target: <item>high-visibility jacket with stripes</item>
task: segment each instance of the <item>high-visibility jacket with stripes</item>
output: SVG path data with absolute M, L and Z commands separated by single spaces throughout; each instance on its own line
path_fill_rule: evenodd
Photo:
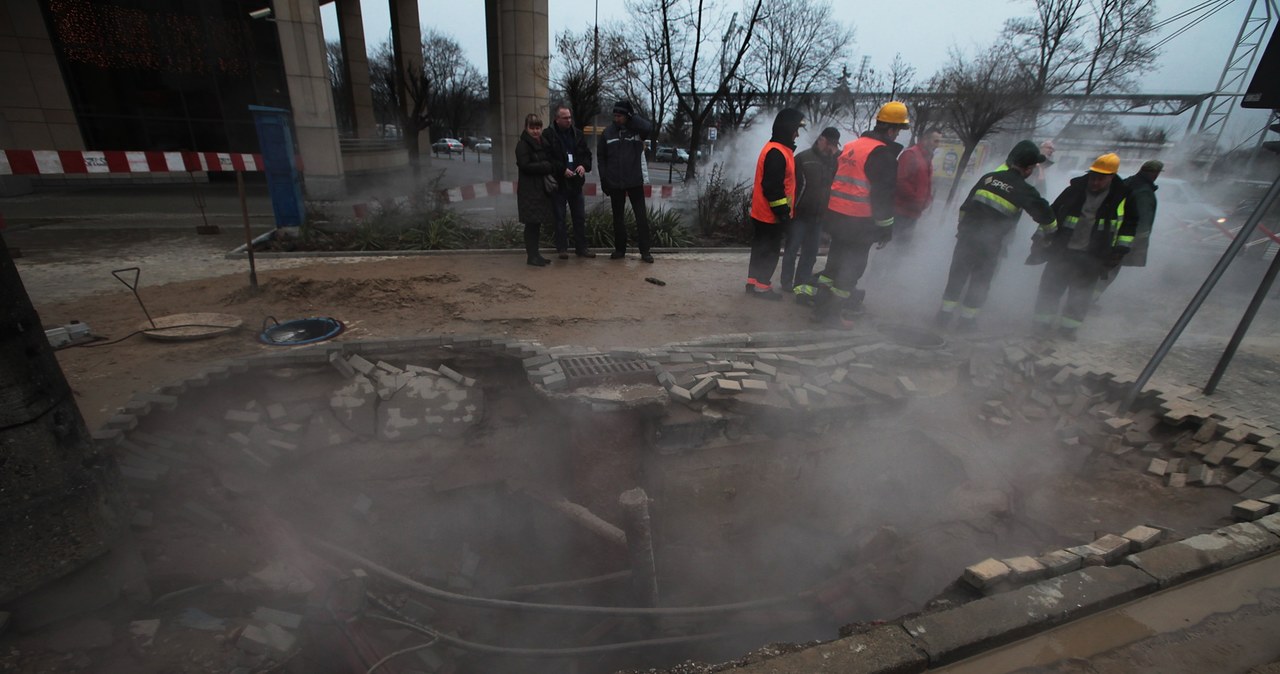
M 1026 180 L 1020 171 L 1003 166 L 982 176 L 974 185 L 960 208 L 959 230 L 962 235 L 969 234 L 989 235 L 994 238 L 1002 238 L 1015 227 L 1022 211 L 1026 211 L 1044 232 L 1053 231 L 1056 227 L 1054 214 L 1048 202 Z
M 1138 215 L 1125 207 L 1129 189 L 1118 176 L 1113 180 L 1106 196 L 1096 212 L 1093 222 L 1083 222 L 1082 216 L 1087 190 L 1088 174 L 1072 179 L 1068 187 L 1054 200 L 1053 207 L 1059 226 L 1053 234 L 1052 242 L 1057 247 L 1067 249 L 1076 229 L 1083 226 L 1091 229 L 1087 251 L 1101 257 L 1127 253 L 1133 244 Z
M 794 216 L 797 186 L 793 148 L 775 141 L 766 143 L 758 158 L 752 196 L 751 217 L 765 223 L 777 223 L 779 218 L 775 209 L 786 206 L 787 218 Z M 766 175 L 766 163 L 771 151 L 778 151 L 785 161 L 785 167 L 780 186 L 777 175 Z
M 837 171 L 831 187 L 828 209 L 847 216 L 868 218 L 872 217 L 871 192 L 871 185 L 866 172 L 866 163 L 872 151 L 884 145 L 884 141 L 868 135 L 864 135 L 847 144 L 839 156 L 837 166 Z

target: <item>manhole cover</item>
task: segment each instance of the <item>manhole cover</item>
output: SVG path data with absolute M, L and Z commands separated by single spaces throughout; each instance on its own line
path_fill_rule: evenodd
M 605 355 L 586 356 L 562 358 L 558 360 L 565 373 L 569 386 L 580 386 L 601 383 L 625 383 L 647 380 L 653 378 L 652 369 L 645 361 L 638 359 L 623 359 Z
M 947 342 L 944 337 L 934 331 L 918 327 L 896 324 L 884 324 L 876 326 L 878 331 L 896 343 L 901 345 L 919 349 L 936 349 L 945 346 Z
M 341 333 L 344 328 L 343 323 L 337 319 L 326 317 L 313 317 L 311 318 L 297 319 L 275 324 L 269 327 L 264 323 L 264 328 L 259 337 L 260 341 L 269 345 L 289 346 L 313 343 L 330 339 Z M 274 322 L 274 317 L 267 319 Z

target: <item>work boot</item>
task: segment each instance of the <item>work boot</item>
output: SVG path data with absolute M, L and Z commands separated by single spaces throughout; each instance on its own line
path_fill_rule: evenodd
M 976 317 L 971 317 L 961 316 L 957 322 L 956 327 L 956 333 L 971 333 L 976 331 L 977 327 L 977 321 Z
M 550 261 L 540 255 L 539 248 L 539 234 L 540 226 L 537 224 L 526 224 L 524 231 L 524 240 L 527 256 L 527 265 L 540 267 L 550 264 Z
M 1032 336 L 1039 339 L 1047 339 L 1052 337 L 1053 333 L 1053 327 L 1051 324 L 1044 322 L 1038 321 L 1033 324 L 1032 332 Z
M 562 260 L 569 260 L 569 254 L 567 250 L 557 250 L 558 258 Z
M 616 250 L 610 254 L 610 259 L 614 260 L 625 259 L 625 251 L 620 251 Z
M 586 258 L 595 258 L 597 254 L 585 248 L 581 248 L 576 251 L 575 254 L 577 257 Z
M 934 320 L 934 327 L 940 330 L 945 330 L 949 325 L 953 316 L 952 312 L 948 312 L 940 309 L 935 315 Z
M 655 262 L 654 258 L 651 254 L 645 253 L 641 255 L 641 260 L 646 263 L 650 263 L 651 264 Z
M 1074 342 L 1078 341 L 1078 329 L 1073 327 L 1060 326 L 1058 330 L 1059 335 L 1064 341 Z

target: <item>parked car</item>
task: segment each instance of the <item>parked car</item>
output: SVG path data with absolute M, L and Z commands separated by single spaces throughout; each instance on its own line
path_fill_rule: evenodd
M 682 148 L 660 147 L 656 150 L 655 157 L 655 161 L 674 163 L 686 163 L 689 158 L 687 151 Z
M 460 153 L 464 152 L 464 147 L 460 140 L 449 138 L 441 138 L 434 142 L 431 147 L 433 152 L 438 153 Z
M 492 142 L 487 139 L 482 139 L 475 143 L 473 149 L 478 152 L 485 153 L 490 153 L 492 150 Z

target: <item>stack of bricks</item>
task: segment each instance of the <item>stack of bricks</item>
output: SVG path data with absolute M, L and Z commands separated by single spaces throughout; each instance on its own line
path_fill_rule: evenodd
M 1161 541 L 1165 534 L 1164 530 L 1151 526 L 1139 525 L 1120 535 L 1106 534 L 1087 544 L 1047 552 L 1037 557 L 1023 556 L 1001 559 L 990 558 L 966 567 L 960 579 L 963 583 L 987 595 L 993 594 L 1048 578 L 1059 576 L 1087 566 L 1109 566 L 1119 563 L 1126 555 L 1148 549 Z

